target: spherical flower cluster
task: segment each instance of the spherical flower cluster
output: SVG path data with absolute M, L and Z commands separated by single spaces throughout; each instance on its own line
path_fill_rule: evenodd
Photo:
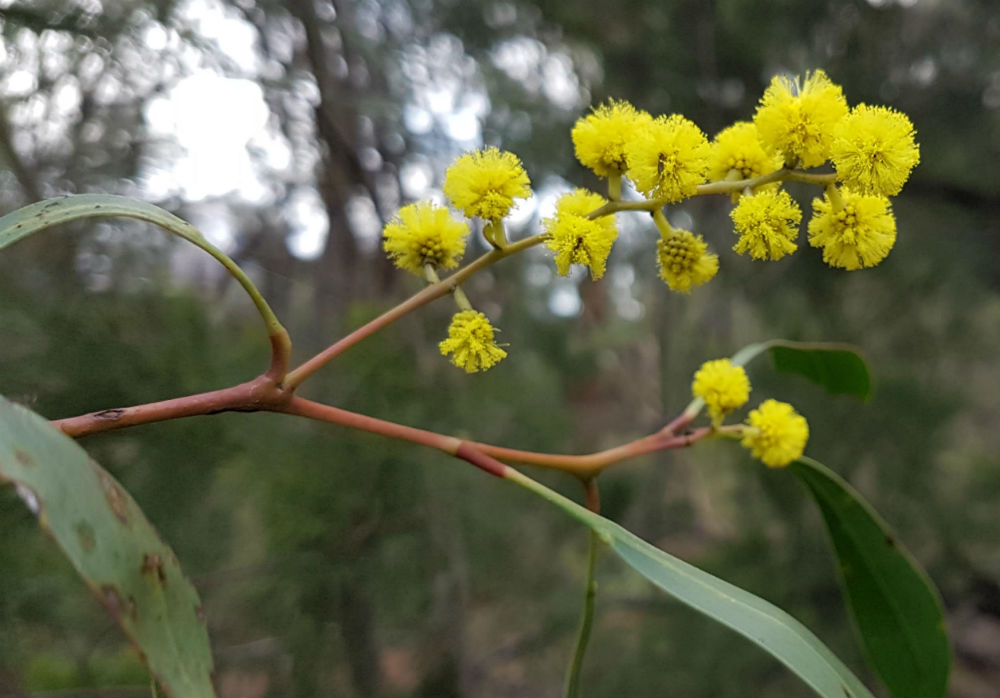
M 700 285 L 710 280 L 717 273 L 719 265 L 717 255 L 707 252 L 707 246 L 702 237 L 685 230 L 672 230 L 662 233 L 657 245 L 659 272 L 661 277 L 671 290 L 687 293 L 695 286 Z
M 610 215 L 592 219 L 587 216 L 607 202 L 602 196 L 584 189 L 579 189 L 564 195 L 558 200 L 554 217 L 543 220 L 543 224 L 549 235 L 545 245 L 556 253 L 555 262 L 559 275 L 568 275 L 570 264 L 584 264 L 590 269 L 591 277 L 596 280 L 602 277 L 606 268 L 606 262 L 617 236 L 614 217 Z
M 813 199 L 813 216 L 808 225 L 809 241 L 813 247 L 823 247 L 823 260 L 831 266 L 851 270 L 874 266 L 883 260 L 888 254 L 896 241 L 896 226 L 889 200 L 884 197 L 855 193 L 846 187 L 833 194 L 833 202 L 829 191 L 823 199 Z
M 453 364 L 469 373 L 473 373 L 488 369 L 507 356 L 507 352 L 498 346 L 494 340 L 494 329 L 484 314 L 474 310 L 463 310 L 454 315 L 450 324 L 447 338 L 439 343 L 439 350 L 443 356 L 451 355 L 450 359 Z
M 893 245 L 896 230 L 887 201 L 860 203 L 858 211 L 842 211 L 842 200 L 856 196 L 888 197 L 897 194 L 920 158 L 913 127 L 907 116 L 888 108 L 862 104 L 850 110 L 840 86 L 832 82 L 822 69 L 797 77 L 775 76 L 761 98 L 752 122 L 737 122 L 719 132 L 710 145 L 697 125 L 678 114 L 654 117 L 624 101 L 609 101 L 578 121 L 571 132 L 578 160 L 600 176 L 609 178 L 610 198 L 619 200 L 618 177 L 625 174 L 645 197 L 671 204 L 700 192 L 729 192 L 737 206 L 731 214 L 739 239 L 733 249 L 756 259 L 777 260 L 795 251 L 802 212 L 789 195 L 780 190 L 780 179 L 788 178 L 829 184 L 828 175 L 779 174 L 783 168 L 811 168 L 831 161 L 837 170 L 836 177 L 845 194 L 834 202 L 816 202 L 810 229 L 810 243 L 824 248 L 824 259 L 833 266 L 853 270 L 878 263 Z M 762 177 L 772 173 L 779 179 L 739 192 L 722 183 Z M 693 285 L 662 264 L 667 237 L 660 241 L 661 274 L 679 288 Z M 692 279 L 708 274 L 715 257 L 710 254 Z M 569 264 L 562 246 L 561 269 Z M 701 187 L 708 177 L 714 184 Z
M 802 217 L 801 210 L 786 191 L 771 189 L 740 197 L 739 203 L 730 214 L 740 238 L 732 249 L 741 254 L 749 253 L 752 258 L 777 260 L 797 250 L 798 227 Z
M 840 86 L 833 84 L 823 70 L 807 74 L 804 83 L 781 76 L 775 76 L 761 99 L 753 120 L 764 145 L 782 156 L 787 166 L 813 167 L 823 164 L 828 158 L 832 149 L 834 127 L 848 112 L 848 106 Z
M 596 108 L 593 113 L 577 121 L 571 133 L 576 155 L 581 164 L 590 169 L 600 177 L 614 177 L 624 175 L 629 168 L 625 151 L 626 145 L 634 140 L 640 131 L 653 119 L 648 113 L 637 109 L 626 101 L 613 100 Z
M 488 221 L 497 221 L 508 215 L 515 198 L 525 198 L 531 195 L 530 181 L 518 157 L 512 153 L 492 147 L 467 153 L 459 157 L 446 172 L 443 191 L 454 206 L 470 218 L 477 216 Z
M 713 142 L 709 163 L 708 175 L 710 180 L 747 179 L 771 173 L 781 168 L 783 164 L 781 157 L 773 153 L 768 153 L 761 144 L 756 126 L 751 122 L 740 121 L 730 126 L 717 134 Z
M 853 109 L 850 114 L 841 120 L 835 129 L 831 152 L 831 157 L 840 179 L 845 185 L 861 193 L 885 196 L 892 196 L 898 194 L 913 168 L 919 161 L 919 149 L 915 142 L 912 122 L 903 114 L 889 108 L 860 104 Z
M 726 414 L 744 405 L 748 400 L 751 387 L 746 372 L 742 366 L 733 365 L 729 358 L 705 362 L 695 374 L 692 386 L 693 395 L 704 400 L 708 408 L 709 414 L 714 424 L 719 425 Z
M 694 194 L 698 185 L 705 182 L 711 148 L 704 134 L 693 122 L 678 114 L 667 117 L 659 117 L 645 125 L 626 146 L 625 151 L 630 168 L 629 175 L 639 190 L 649 196 L 671 202 L 679 201 Z
M 809 434 L 808 424 L 805 418 L 798 414 L 791 405 L 770 398 L 749 413 L 741 444 L 750 449 L 753 455 L 770 467 L 783 467 L 802 456 Z
M 438 207 L 428 201 L 405 205 L 399 210 L 395 219 L 386 224 L 383 233 L 383 248 L 397 267 L 418 275 L 422 276 L 427 265 L 440 269 L 448 269 L 456 267 L 465 250 L 465 241 L 470 229 L 466 223 L 454 219 L 446 208 Z

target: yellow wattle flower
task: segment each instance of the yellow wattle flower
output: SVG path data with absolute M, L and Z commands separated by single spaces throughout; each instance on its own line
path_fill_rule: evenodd
M 828 194 L 822 199 L 813 199 L 813 216 L 808 225 L 809 242 L 814 247 L 823 247 L 823 261 L 831 266 L 851 270 L 875 266 L 887 256 L 896 241 L 896 225 L 889 200 L 885 197 L 860 194 L 843 187 L 837 196 L 839 204 L 835 205 Z
M 508 215 L 516 198 L 528 198 L 531 194 L 530 181 L 518 157 L 512 153 L 491 147 L 462 154 L 446 171 L 443 191 L 454 206 L 470 218 L 477 217 L 496 222 Z
M 733 365 L 730 359 L 724 358 L 704 363 L 695 374 L 692 385 L 692 394 L 704 400 L 713 423 L 719 425 L 726 414 L 742 406 L 747 402 L 751 388 L 746 372 L 742 366 Z
M 808 424 L 805 418 L 797 413 L 791 405 L 770 398 L 749 413 L 741 445 L 750 449 L 753 455 L 770 467 L 783 467 L 802 456 L 809 434 Z
M 396 217 L 385 226 L 383 232 L 383 249 L 397 267 L 423 277 L 425 265 L 430 265 L 436 269 L 447 269 L 456 267 L 465 250 L 465 240 L 470 231 L 467 223 L 454 219 L 447 208 L 439 207 L 430 202 L 417 202 L 403 207 L 397 212 Z
M 653 198 L 661 198 L 668 202 L 676 202 L 695 194 L 698 185 L 705 182 L 711 148 L 703 132 L 693 122 L 678 114 L 667 117 L 659 117 L 645 125 L 626 146 L 625 151 L 629 166 L 628 176 L 634 181 L 638 190 Z
M 833 142 L 835 128 L 840 120 L 848 114 L 848 107 L 841 87 L 831 82 L 823 70 L 807 73 L 804 83 L 784 76 L 775 76 L 762 97 L 753 119 L 763 145 L 782 156 L 787 167 L 814 167 L 822 164 L 829 158 Z
M 837 126 L 830 155 L 842 183 L 860 193 L 884 196 L 893 196 L 898 194 L 913 168 L 919 163 L 919 148 L 915 141 L 913 124 L 905 114 L 885 107 L 858 104 Z
M 563 276 L 567 275 L 571 264 L 582 264 L 589 267 L 592 279 L 600 279 L 605 272 L 607 259 L 617 236 L 614 216 L 609 215 L 591 220 L 586 216 L 606 203 L 602 196 L 584 189 L 578 189 L 562 196 L 557 202 L 555 216 L 541 221 L 549 235 L 545 245 L 556 253 L 555 260 L 558 273 Z
M 719 265 L 717 255 L 707 252 L 707 245 L 701 236 L 697 236 L 689 231 L 673 229 L 662 234 L 657 244 L 659 273 L 670 289 L 682 293 L 688 293 L 693 287 L 706 283 L 717 273 Z
M 652 118 L 647 112 L 638 110 L 626 100 L 612 100 L 595 108 L 592 113 L 578 120 L 572 129 L 571 134 L 576 156 L 580 163 L 601 177 L 615 177 L 623 175 L 628 169 L 628 163 L 625 148 Z
M 498 346 L 494 340 L 494 329 L 484 314 L 474 310 L 463 310 L 453 316 L 448 332 L 448 338 L 439 343 L 439 349 L 442 355 L 449 356 L 453 364 L 469 373 L 487 370 L 507 356 L 507 352 Z
M 741 121 L 733 124 L 717 134 L 713 141 L 709 163 L 708 178 L 713 181 L 726 180 L 734 172 L 738 179 L 748 179 L 770 173 L 782 168 L 783 163 L 781 157 L 765 150 L 759 139 L 757 128 L 752 122 Z
M 777 260 L 797 250 L 798 227 L 803 216 L 799 207 L 785 190 L 760 190 L 757 194 L 741 196 L 737 205 L 730 214 L 740 238 L 732 249 L 741 254 L 749 253 L 752 258 Z

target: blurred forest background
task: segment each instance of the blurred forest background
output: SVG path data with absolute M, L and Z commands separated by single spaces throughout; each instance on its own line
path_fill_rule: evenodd
M 446 165 L 461 151 L 486 143 L 512 150 L 523 159 L 538 196 L 516 214 L 515 236 L 536 229 L 558 192 L 598 183 L 574 161 L 568 129 L 593 104 L 616 96 L 654 113 L 682 112 L 712 135 L 734 120 L 749 118 L 771 75 L 824 67 L 850 101 L 893 105 L 916 124 L 923 160 L 895 204 L 900 239 L 888 259 L 872 271 L 842 272 L 828 268 L 808 245 L 779 263 L 756 263 L 735 254 L 726 198 L 700 199 L 670 209 L 669 218 L 704 235 L 721 258 L 719 277 L 686 297 L 672 294 L 656 276 L 651 229 L 638 215 L 618 214 L 623 230 L 603 282 L 558 277 L 542 249 L 507 261 L 469 283 L 468 294 L 501 328 L 511 356 L 486 375 L 466 376 L 436 354 L 451 312 L 447 302 L 428 307 L 344 355 L 302 387 L 307 396 L 403 423 L 521 448 L 584 453 L 649 433 L 687 404 L 691 375 L 701 362 L 769 338 L 853 342 L 864 349 L 877 383 L 865 405 L 753 366 L 754 395 L 792 401 L 811 421 L 809 453 L 845 476 L 866 495 L 931 574 L 944 595 L 954 646 L 953 696 L 1000 696 L 1000 364 L 1000 167 L 1000 14 L 989 0 L 750 2 L 740 0 L 497 2 L 418 0 L 2 0 L 0 12 L 0 213 L 61 193 L 111 192 L 150 200 L 192 221 L 250 272 L 292 333 L 300 360 L 420 287 L 378 252 L 380 228 L 402 203 L 437 194 Z M 176 552 L 204 598 L 220 689 L 224 695 L 555 696 L 571 651 L 582 593 L 587 534 L 541 501 L 435 452 L 276 415 L 225 414 L 88 437 L 82 444 L 126 485 Z M 269 356 L 260 321 L 238 287 L 199 252 L 147 225 L 105 221 L 39 235 L 0 254 L 0 391 L 52 419 L 222 387 L 261 373 Z M 603 512 L 657 545 L 787 609 L 811 628 L 872 685 L 854 641 L 820 520 L 791 477 L 763 469 L 741 449 L 720 443 L 628 461 L 602 477 Z M 5 488 L 0 494 L 0 695 L 148 695 L 148 678 L 120 633 L 14 495 Z M 600 561 L 596 631 L 583 673 L 584 693 L 604 695 L 798 695 L 805 688 L 787 671 L 743 639 L 680 606 L 607 556 Z M 578 498 L 575 482 L 539 473 L 545 481 Z M 792 187 L 806 211 L 814 189 Z

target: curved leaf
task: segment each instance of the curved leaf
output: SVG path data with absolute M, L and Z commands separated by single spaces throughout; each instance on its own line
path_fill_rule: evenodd
M 732 357 L 733 364 L 744 365 L 765 351 L 770 351 L 775 370 L 801 375 L 825 388 L 830 394 L 848 394 L 864 400 L 870 396 L 871 382 L 867 366 L 858 349 L 848 344 L 795 342 L 777 339 L 744 347 Z
M 644 541 L 615 523 L 596 514 L 516 471 L 509 469 L 505 476 L 551 502 L 595 531 L 604 542 L 630 566 L 657 586 L 684 603 L 725 625 L 755 643 L 785 665 L 821 696 L 871 696 L 870 692 L 832 652 L 804 626 L 783 610 L 756 596 L 676 558 Z
M 84 450 L 38 415 L 0 396 L 0 483 L 11 483 L 43 528 L 56 542 L 88 586 L 139 649 L 150 670 L 168 694 L 179 696 L 214 696 L 211 680 L 212 662 L 207 632 L 198 594 L 182 572 L 175 554 L 160 538 L 133 499 L 109 473 L 88 457 Z
M 803 457 L 789 467 L 802 480 L 820 508 L 837 556 L 844 589 L 869 660 L 894 696 L 943 696 L 947 687 L 950 663 L 950 651 L 941 602 L 926 573 L 898 542 L 889 529 L 856 490 L 836 474 L 815 460 Z
M 98 217 L 128 217 L 154 223 L 165 230 L 186 240 L 207 252 L 222 264 L 247 292 L 265 322 L 272 337 L 287 337 L 287 333 L 250 279 L 234 261 L 208 241 L 194 226 L 163 209 L 152 204 L 122 196 L 102 194 L 82 194 L 57 197 L 32 204 L 0 217 L 0 250 L 22 239 L 52 226 L 77 220 Z

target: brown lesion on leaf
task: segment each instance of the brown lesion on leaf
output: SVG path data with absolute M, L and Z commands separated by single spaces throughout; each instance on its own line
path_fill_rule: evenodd
M 119 591 L 115 586 L 108 584 L 100 587 L 100 599 L 102 603 L 108 611 L 119 623 L 123 623 L 127 620 L 137 623 L 138 617 L 138 608 L 134 596 L 130 595 L 124 601 Z
M 155 575 L 161 584 L 166 584 L 166 575 L 162 558 L 158 553 L 144 553 L 141 568 L 142 575 Z
M 91 459 L 90 463 L 97 476 L 106 499 L 111 510 L 121 523 L 127 525 L 129 524 L 127 500 L 128 501 L 127 495 L 121 486 L 105 471 L 95 462 Z
M 87 553 L 91 552 L 96 547 L 96 540 L 92 526 L 86 521 L 81 519 L 73 526 L 76 533 L 83 551 Z
M 26 467 L 30 467 L 35 465 L 34 461 L 28 453 L 18 448 L 15 448 L 14 453 L 15 458 L 20 465 Z
M 100 590 L 100 598 L 102 603 L 113 617 L 120 620 L 122 616 L 123 606 L 122 599 L 117 589 L 111 585 L 103 585 Z

